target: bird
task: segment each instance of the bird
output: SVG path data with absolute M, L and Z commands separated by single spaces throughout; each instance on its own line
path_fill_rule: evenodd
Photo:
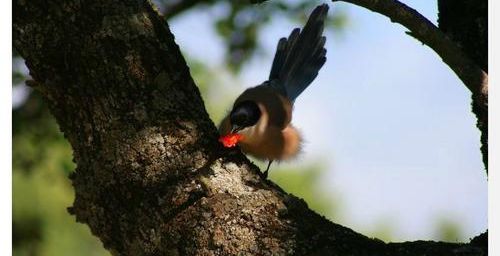
M 303 29 L 297 28 L 293 29 L 289 36 L 281 38 L 278 43 L 268 79 L 259 85 L 247 89 L 237 97 L 230 112 L 222 120 L 219 126 L 220 142 L 226 147 L 232 147 L 238 144 L 243 153 L 250 155 L 260 160 L 268 160 L 268 166 L 263 174 L 266 179 L 272 162 L 296 158 L 301 149 L 302 137 L 298 130 L 291 123 L 294 103 L 297 97 L 311 84 L 326 61 L 326 51 L 325 46 L 326 38 L 323 34 L 325 20 L 329 8 L 327 4 L 323 4 L 316 7 L 311 13 Z

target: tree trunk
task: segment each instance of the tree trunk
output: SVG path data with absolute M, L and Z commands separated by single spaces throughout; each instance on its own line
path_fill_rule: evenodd
M 72 146 L 77 167 L 71 177 L 76 193 L 74 205 L 68 209 L 79 222 L 86 223 L 107 249 L 114 255 L 359 255 L 486 255 L 485 235 L 467 244 L 432 242 L 385 243 L 364 236 L 327 220 L 309 209 L 304 201 L 287 193 L 271 182 L 261 179 L 259 172 L 237 149 L 229 150 L 222 148 L 217 141 L 216 129 L 206 112 L 198 90 L 190 76 L 188 68 L 166 23 L 152 7 L 149 2 L 108 0 L 98 1 L 63 1 L 14 1 L 13 45 L 24 58 L 34 80 L 29 84 L 43 95 L 64 134 Z

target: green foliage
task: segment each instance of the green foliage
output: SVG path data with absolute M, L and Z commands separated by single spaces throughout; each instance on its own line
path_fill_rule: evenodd
M 71 186 L 65 175 L 61 175 L 62 171 L 57 165 L 53 168 L 43 168 L 47 163 L 42 163 L 31 173 L 26 173 L 14 169 L 13 178 L 13 237 L 14 255 L 68 255 L 68 251 L 73 255 L 109 255 L 102 247 L 98 239 L 90 234 L 88 227 L 75 222 L 75 218 L 66 212 L 66 207 L 70 206 L 74 197 Z M 54 156 L 50 161 L 54 163 L 58 161 L 58 156 Z M 68 151 L 68 149 L 59 148 L 54 150 Z
M 276 16 L 282 15 L 294 21 L 300 21 L 301 27 L 307 19 L 310 11 L 321 2 L 317 1 L 268 1 L 258 5 L 253 5 L 240 1 L 229 1 L 225 13 L 215 20 L 215 26 L 219 35 L 224 41 L 226 45 L 226 62 L 229 68 L 234 72 L 239 72 L 243 64 L 251 58 L 261 47 L 259 43 L 259 35 L 262 28 Z M 329 15 L 327 21 L 333 29 L 337 29 L 344 24 L 345 16 L 336 11 L 333 15 Z M 286 33 L 282 36 L 289 36 Z
M 226 63 L 233 72 L 239 72 L 243 64 L 251 58 L 257 52 L 261 49 L 259 37 L 263 27 L 271 21 L 273 17 L 283 16 L 297 23 L 302 27 L 311 11 L 314 7 L 323 2 L 317 1 L 267 1 L 258 5 L 251 5 L 242 1 L 228 1 L 228 6 L 225 11 L 215 22 L 215 26 L 219 35 L 224 41 L 226 45 Z M 345 24 L 346 16 L 341 12 L 335 11 L 327 17 L 327 27 L 336 30 L 340 28 Z M 287 33 L 282 36 L 288 36 Z
M 276 17 L 284 17 L 297 23 L 298 26 L 302 27 L 313 8 L 318 5 L 324 3 L 324 1 L 312 0 L 314 1 L 298 1 L 280 0 L 266 1 L 260 4 L 250 4 L 249 1 L 232 1 L 228 0 L 216 1 L 212 0 L 198 1 L 178 1 L 158 0 L 157 3 L 164 14 L 170 19 L 180 14 L 188 7 L 192 7 L 198 5 L 205 9 L 209 6 L 219 6 L 220 13 L 214 18 L 214 26 L 218 34 L 224 42 L 226 51 L 225 56 L 225 63 L 231 72 L 238 73 L 243 65 L 262 49 L 259 38 L 261 30 Z M 327 29 L 337 32 L 341 30 L 345 25 L 347 21 L 347 17 L 344 12 L 335 10 L 328 15 L 327 20 Z M 284 36 L 288 36 L 289 31 L 285 31 Z
M 451 242 L 455 242 L 464 241 L 465 238 L 463 234 L 463 231 L 459 222 L 455 220 L 448 218 L 441 217 L 437 222 L 436 225 L 436 230 L 435 232 L 438 240 L 443 241 Z
M 74 197 L 73 190 L 68 175 L 75 167 L 70 146 L 59 131 L 56 123 L 38 94 L 32 93 L 20 108 L 13 110 L 13 249 L 14 255 L 68 255 L 69 251 L 73 255 L 110 255 L 102 247 L 98 239 L 92 236 L 87 226 L 76 223 L 75 218 L 67 213 L 66 208 L 71 206 Z
M 242 89 L 242 85 L 236 77 L 224 67 L 210 66 L 193 58 L 189 58 L 189 53 L 183 53 L 186 58 L 191 71 L 192 76 L 200 91 L 202 97 L 205 103 L 205 107 L 211 118 L 216 123 L 222 120 L 222 119 L 231 106 L 233 100 Z
M 393 221 L 388 217 L 384 217 L 377 222 L 373 224 L 371 229 L 372 231 L 366 234 L 367 236 L 371 237 L 375 237 L 383 241 L 388 242 L 392 241 L 396 238 L 393 233 L 394 233 L 394 229 L 395 227 Z
M 308 204 L 309 208 L 326 217 L 329 219 L 333 220 L 337 218 L 337 206 L 339 202 L 338 198 L 330 191 L 321 186 L 318 186 L 324 175 L 325 167 L 318 164 L 314 164 L 301 168 L 282 168 L 284 167 L 275 168 L 278 166 L 271 167 L 269 178 L 276 183 L 286 191 L 305 200 Z

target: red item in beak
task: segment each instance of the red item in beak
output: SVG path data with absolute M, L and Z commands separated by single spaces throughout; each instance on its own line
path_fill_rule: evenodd
M 243 136 L 243 135 L 235 133 L 229 133 L 229 134 L 222 136 L 219 138 L 219 142 L 221 142 L 224 146 L 225 147 L 230 148 L 236 146 L 237 143 L 242 140 Z

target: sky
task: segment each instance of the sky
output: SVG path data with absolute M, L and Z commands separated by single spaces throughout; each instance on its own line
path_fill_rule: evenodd
M 487 180 L 480 154 L 479 133 L 475 126 L 476 119 L 470 108 L 470 93 L 457 77 L 433 51 L 406 34 L 403 27 L 378 14 L 346 3 L 330 3 L 330 13 L 339 10 L 346 12 L 349 20 L 342 32 L 327 31 L 327 62 L 314 82 L 296 101 L 293 122 L 301 131 L 306 141 L 301 161 L 288 163 L 292 166 L 320 161 L 327 167 L 321 185 L 327 193 L 335 193 L 341 197 L 339 218 L 333 221 L 368 235 L 379 227 L 389 227 L 394 241 L 425 239 L 437 239 L 437 222 L 446 221 L 459 224 L 463 235 L 456 240 L 466 241 L 487 229 Z M 212 66 L 222 65 L 224 46 L 212 27 L 212 18 L 218 13 L 217 7 L 209 10 L 200 7 L 168 22 L 182 51 Z M 262 32 L 260 39 L 267 50 L 251 60 L 234 83 L 237 91 L 259 84 L 267 77 L 277 41 L 297 26 L 278 15 Z M 436 1 L 402 1 L 420 12 L 435 24 L 437 19 Z

